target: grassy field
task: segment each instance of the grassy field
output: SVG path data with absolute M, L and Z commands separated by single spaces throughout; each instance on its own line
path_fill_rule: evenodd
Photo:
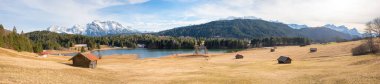
M 24 52 L 17 52 L 7 49 L 0 48 L 0 83 L 50 83 L 54 84 L 59 83 L 78 83 L 82 84 L 95 83 L 105 83 L 110 84 L 127 83 L 131 83 L 179 84 L 258 84 L 319 84 L 323 83 L 334 84 L 373 84 L 380 83 L 380 56 L 371 55 L 357 56 L 352 56 L 350 50 L 354 47 L 360 44 L 359 40 L 354 42 L 349 42 L 321 45 L 317 44 L 303 47 L 295 46 L 286 46 L 280 47 L 274 52 L 270 52 L 269 48 L 258 48 L 245 50 L 235 53 L 217 54 L 213 54 L 209 59 L 201 56 L 192 56 L 182 55 L 159 58 L 141 59 L 136 59 L 136 57 L 131 55 L 125 56 L 107 56 L 100 60 L 96 69 L 91 69 L 75 67 L 70 65 L 69 57 L 51 56 L 47 58 L 37 58 L 35 54 Z M 276 59 L 282 55 L 288 56 L 293 59 L 292 64 L 277 64 Z M 237 53 L 244 55 L 244 59 L 235 60 L 234 57 Z M 318 48 L 318 51 L 314 53 L 309 53 L 309 48 Z

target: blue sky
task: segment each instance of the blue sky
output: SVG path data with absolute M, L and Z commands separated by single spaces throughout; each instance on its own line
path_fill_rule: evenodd
M 1 0 L 0 7 L 0 24 L 2 24 L 10 30 L 15 25 L 19 31 L 23 30 L 27 32 L 37 30 L 43 30 L 52 25 L 70 27 L 76 24 L 84 24 L 89 23 L 94 20 L 111 21 L 115 21 L 119 22 L 125 26 L 129 26 L 135 29 L 146 31 L 158 31 L 186 25 L 199 24 L 232 16 L 236 17 L 253 16 L 261 18 L 265 20 L 277 20 L 286 23 L 293 23 L 304 24 L 312 26 L 320 26 L 326 24 L 330 24 L 345 25 L 349 27 L 355 27 L 361 30 L 363 30 L 365 22 L 380 16 L 380 4 L 379 6 L 380 0 Z

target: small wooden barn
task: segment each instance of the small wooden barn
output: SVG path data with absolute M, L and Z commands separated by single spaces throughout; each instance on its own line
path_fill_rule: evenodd
M 281 56 L 276 60 L 278 60 L 278 64 L 290 64 L 292 60 L 292 59 L 286 56 Z
M 96 56 L 91 53 L 79 53 L 77 54 L 70 59 L 68 60 L 72 60 L 73 64 L 73 66 L 76 66 L 90 68 L 96 68 L 97 62 L 97 60 L 99 60 Z
M 271 47 L 270 52 L 275 52 L 275 50 L 276 49 L 272 48 Z
M 243 59 L 244 56 L 240 54 L 237 54 L 235 57 L 235 59 Z
M 310 52 L 317 52 L 317 48 L 310 48 Z

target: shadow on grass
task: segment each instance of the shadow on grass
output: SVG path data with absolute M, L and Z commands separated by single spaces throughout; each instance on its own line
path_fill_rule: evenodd
M 70 63 L 60 63 L 62 64 L 73 67 L 84 68 L 90 68 L 88 67 L 80 66 L 76 66 Z

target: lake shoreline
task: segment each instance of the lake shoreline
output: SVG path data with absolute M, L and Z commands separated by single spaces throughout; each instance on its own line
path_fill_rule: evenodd
M 80 53 L 80 51 L 68 50 L 46 50 L 46 52 L 49 52 L 51 54 L 67 54 L 76 53 Z M 87 52 L 100 51 L 109 50 L 124 49 L 133 49 L 131 48 L 103 48 L 99 49 L 95 49 L 92 51 L 85 51 Z
M 106 48 L 108 49 L 103 49 L 91 51 L 94 55 L 100 56 L 104 57 L 112 55 L 119 55 L 117 56 L 124 55 L 137 55 L 139 59 L 150 58 L 160 58 L 169 56 L 184 55 L 192 55 L 194 54 L 194 50 L 192 49 L 156 49 L 138 48 L 133 49 L 129 48 Z M 209 49 L 208 54 L 221 54 L 226 53 L 230 50 L 226 49 Z M 55 51 L 57 52 L 53 54 L 59 56 L 72 56 L 80 52 L 69 52 L 57 54 L 59 51 Z M 199 54 L 203 54 L 203 52 L 199 52 Z

